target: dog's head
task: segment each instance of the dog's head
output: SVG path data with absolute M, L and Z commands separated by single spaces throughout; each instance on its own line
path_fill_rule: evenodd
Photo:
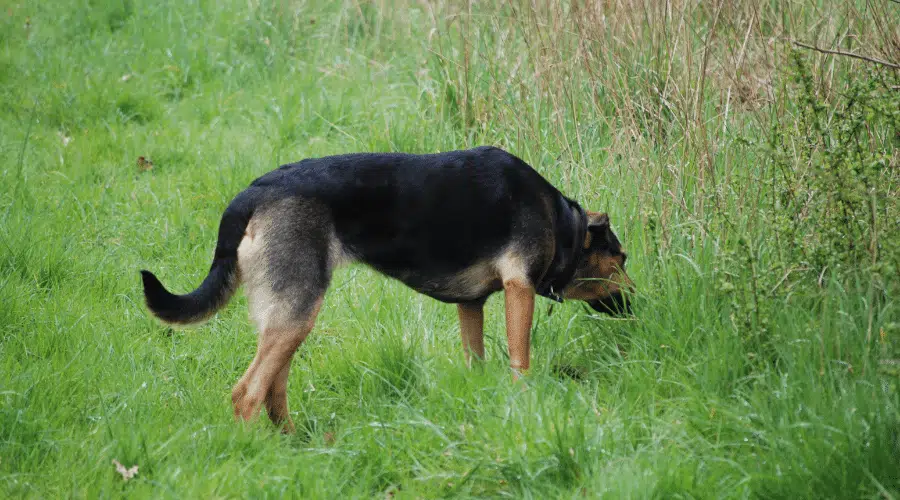
M 594 309 L 600 312 L 612 314 L 623 313 L 631 310 L 626 295 L 634 292 L 634 284 L 625 271 L 626 256 L 616 235 L 611 229 L 608 215 L 604 213 L 587 212 L 588 228 L 584 244 L 583 252 L 570 285 L 566 288 L 563 294 L 565 298 L 585 301 Z

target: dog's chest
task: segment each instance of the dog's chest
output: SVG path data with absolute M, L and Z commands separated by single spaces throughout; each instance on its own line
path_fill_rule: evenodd
M 482 261 L 455 273 L 448 273 L 434 274 L 421 270 L 408 270 L 385 273 L 401 281 L 413 289 L 437 300 L 452 303 L 466 302 L 483 298 L 498 290 L 502 289 L 502 281 L 494 263 L 490 261 Z

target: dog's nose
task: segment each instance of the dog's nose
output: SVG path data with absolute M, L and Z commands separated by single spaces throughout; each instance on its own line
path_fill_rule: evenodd
M 620 315 L 628 313 L 631 313 L 631 303 L 622 293 L 618 291 L 602 299 L 591 301 L 587 303 L 595 310 L 602 313 L 614 315 Z

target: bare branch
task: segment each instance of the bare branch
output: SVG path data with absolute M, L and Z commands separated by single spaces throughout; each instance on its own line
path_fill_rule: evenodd
M 883 60 L 862 55 L 848 52 L 826 49 L 821 48 L 813 45 L 809 45 L 792 39 L 793 44 L 800 47 L 813 50 L 821 53 L 833 55 L 845 56 L 889 67 L 895 69 L 900 70 L 900 64 L 898 64 Z

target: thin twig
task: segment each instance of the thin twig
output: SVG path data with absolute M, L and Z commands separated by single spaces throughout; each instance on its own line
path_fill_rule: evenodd
M 813 45 L 809 45 L 792 39 L 792 43 L 797 46 L 813 50 L 822 53 L 833 55 L 845 56 L 862 60 L 869 62 L 886 66 L 895 69 L 900 70 L 900 64 L 898 64 L 858 54 L 848 52 L 826 49 L 821 48 Z

